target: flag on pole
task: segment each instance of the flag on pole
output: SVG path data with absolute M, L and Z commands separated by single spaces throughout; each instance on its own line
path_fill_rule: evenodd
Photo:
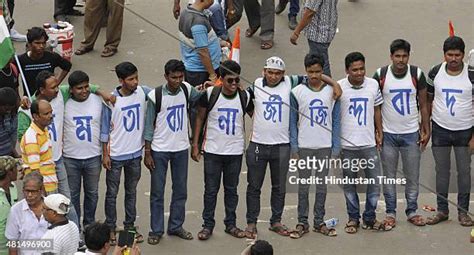
M 232 47 L 229 58 L 230 59 L 240 64 L 240 27 L 237 27 L 235 32 L 234 39 L 232 43 Z
M 8 64 L 10 60 L 14 54 L 14 48 L 11 40 L 10 37 L 9 31 L 5 22 L 2 11 L 0 11 L 0 68 L 2 68 L 7 64 Z
M 453 24 L 451 20 L 450 19 L 448 24 L 449 26 L 449 37 L 453 37 L 455 34 L 454 28 Z

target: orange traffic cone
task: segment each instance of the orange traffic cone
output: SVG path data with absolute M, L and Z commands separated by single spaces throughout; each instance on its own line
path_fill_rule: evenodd
M 230 53 L 229 58 L 230 59 L 237 62 L 238 63 L 240 63 L 240 27 L 237 27 L 235 32 L 234 39 L 232 44 L 232 48 Z

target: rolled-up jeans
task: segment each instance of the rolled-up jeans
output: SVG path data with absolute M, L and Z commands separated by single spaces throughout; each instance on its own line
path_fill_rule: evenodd
M 314 169 L 314 176 L 318 177 L 323 179 L 323 184 L 316 184 L 316 189 L 315 200 L 313 209 L 314 219 L 314 226 L 318 226 L 324 221 L 325 211 L 325 204 L 327 192 L 327 186 L 324 179 L 328 174 L 329 169 L 325 163 L 322 169 Z M 299 184 L 298 189 L 298 223 L 308 227 L 309 199 L 309 192 L 310 184 Z M 306 159 L 310 157 L 313 157 L 319 160 L 328 160 L 331 155 L 331 148 L 324 148 L 322 149 L 300 149 L 299 154 L 299 159 Z M 309 178 L 312 174 L 312 169 L 298 169 L 299 178 Z
M 342 166 L 343 172 L 343 178 L 347 177 L 350 179 L 354 179 L 358 177 L 358 173 L 360 170 L 364 170 L 366 179 L 374 179 L 374 184 L 367 184 L 366 197 L 365 210 L 362 216 L 364 222 L 373 222 L 376 218 L 375 212 L 380 194 L 379 178 L 381 175 L 380 166 L 380 162 L 377 151 L 375 147 L 369 147 L 371 148 L 357 149 L 353 150 L 349 149 L 342 149 L 341 156 L 343 162 Z M 350 220 L 359 222 L 360 216 L 360 208 L 359 197 L 356 188 L 356 184 L 344 184 L 344 193 L 346 201 L 347 212 Z M 369 164 L 363 168 L 351 163 L 355 161 L 361 162 L 362 159 L 369 161 L 370 158 L 373 163 L 373 167 L 369 167 Z M 344 164 L 348 159 L 351 164 Z M 355 167 L 359 167 L 356 170 Z
M 433 121 L 432 124 L 432 152 L 435 160 L 436 180 L 437 201 L 438 211 L 447 214 L 449 213 L 447 198 L 448 198 L 450 177 L 451 161 L 451 150 L 454 149 L 457 173 L 458 195 L 458 214 L 466 214 L 469 210 L 471 186 L 471 155 L 469 149 L 469 144 L 472 134 L 472 129 L 453 131 L 443 128 Z
M 419 136 L 418 132 L 406 134 L 395 134 L 384 132 L 383 141 L 383 146 L 381 154 L 384 177 L 396 179 L 397 175 L 399 155 L 401 155 L 403 167 L 402 166 L 403 174 L 406 178 L 405 193 L 405 197 L 407 201 L 407 207 L 405 211 L 406 214 L 409 219 L 416 215 L 418 207 L 417 201 L 419 192 L 419 185 L 420 163 L 421 152 L 417 143 Z M 397 197 L 396 184 L 383 183 L 383 192 L 386 204 L 386 212 L 387 216 L 396 217 Z

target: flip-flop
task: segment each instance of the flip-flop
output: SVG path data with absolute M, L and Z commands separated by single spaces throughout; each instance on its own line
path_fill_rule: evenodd
M 291 231 L 289 236 L 293 239 L 298 239 L 302 237 L 305 234 L 309 232 L 308 227 L 309 226 L 305 226 L 302 224 L 297 224 L 294 230 Z
M 422 216 L 420 215 L 416 215 L 408 219 L 407 220 L 407 221 L 416 226 L 425 226 L 426 224 L 426 223 Z
M 277 225 L 271 226 L 270 225 L 269 230 L 274 232 L 282 236 L 289 236 L 290 234 L 288 229 L 285 225 L 281 224 L 282 225 Z
M 260 48 L 264 50 L 271 49 L 273 46 L 273 40 L 263 40 L 262 39 Z
M 253 36 L 258 30 L 260 27 L 259 25 L 258 27 L 253 29 L 254 28 L 248 28 L 245 32 L 245 36 L 249 38 Z

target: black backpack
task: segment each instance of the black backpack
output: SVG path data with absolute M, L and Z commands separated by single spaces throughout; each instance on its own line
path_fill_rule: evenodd
M 160 112 L 161 108 L 162 98 L 162 91 L 163 85 L 162 85 L 155 88 L 155 111 L 156 115 Z M 186 99 L 186 107 L 188 110 L 188 114 L 189 112 L 189 93 L 188 89 L 184 83 L 182 83 L 181 82 L 180 87 L 183 91 L 184 95 Z
M 220 94 L 221 94 L 222 88 L 221 86 L 214 86 L 211 92 L 211 94 L 209 98 L 209 102 L 207 110 L 207 114 L 208 113 L 212 110 L 216 103 Z M 238 89 L 238 92 L 244 116 L 246 111 L 247 106 L 248 96 L 246 92 L 244 90 Z
M 419 109 L 418 90 L 417 86 L 418 84 L 418 67 L 416 66 L 410 65 L 410 73 L 412 80 L 413 86 L 415 87 L 416 93 L 416 100 L 418 111 Z M 385 83 L 386 77 L 388 71 L 389 65 L 382 67 L 380 71 L 380 75 L 379 79 L 380 81 L 379 85 L 381 93 L 383 93 L 383 88 Z

